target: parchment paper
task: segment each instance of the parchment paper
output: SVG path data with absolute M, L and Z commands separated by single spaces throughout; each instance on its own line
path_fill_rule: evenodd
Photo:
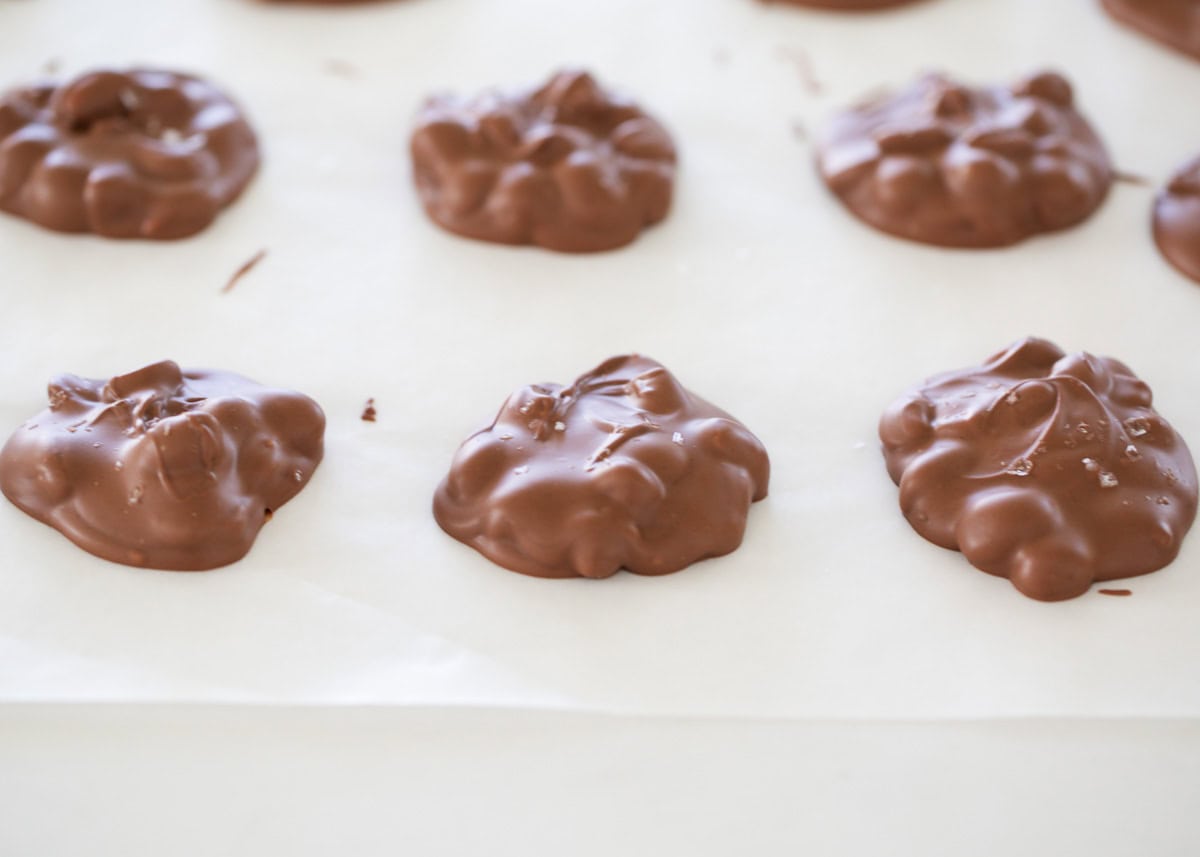
M 1159 409 L 1200 452 L 1200 404 L 1194 374 L 1200 291 L 1160 261 L 1147 232 L 1152 188 L 1118 184 L 1102 211 L 1079 229 L 1000 252 L 947 252 L 888 239 L 852 220 L 818 183 L 807 138 L 836 106 L 932 67 L 982 82 L 1007 80 L 1049 64 L 1066 71 L 1121 167 L 1159 182 L 1200 147 L 1200 68 L 1112 25 L 1090 1 L 935 0 L 893 13 L 841 16 L 738 0 L 408 0 L 343 9 L 285 8 L 241 0 L 4 3 L 0 8 L 0 81 L 32 79 L 49 60 L 71 74 L 97 65 L 160 64 L 208 74 L 241 100 L 262 134 L 266 165 L 245 198 L 198 238 L 177 244 L 121 243 L 52 234 L 0 216 L 0 432 L 43 408 L 45 381 L 62 370 L 100 378 L 168 357 L 186 366 L 223 368 L 313 395 L 329 414 L 327 458 L 308 487 L 267 525 L 248 559 L 218 572 L 175 574 L 123 568 L 91 557 L 6 503 L 0 507 L 0 701 L 478 704 L 656 714 L 799 717 L 1200 716 L 1200 535 L 1168 570 L 1127 583 L 1134 596 L 1039 604 L 916 536 L 901 517 L 876 444 L 875 420 L 891 398 L 928 374 L 972 363 L 1027 333 L 1125 360 L 1154 387 Z M 567 381 L 606 357 L 632 349 L 664 361 L 689 387 L 747 422 L 773 456 L 772 496 L 754 509 L 742 549 L 667 578 L 545 582 L 506 572 L 440 532 L 429 513 L 431 494 L 461 439 L 488 422 L 510 390 L 530 381 Z M 454 239 L 425 221 L 408 180 L 407 135 L 412 113 L 427 91 L 534 83 L 564 64 L 580 64 L 633 94 L 675 131 L 683 156 L 675 213 L 626 251 L 579 258 Z M 269 255 L 228 294 L 219 294 L 230 273 L 262 247 Z M 377 399 L 378 423 L 358 419 L 366 398 Z

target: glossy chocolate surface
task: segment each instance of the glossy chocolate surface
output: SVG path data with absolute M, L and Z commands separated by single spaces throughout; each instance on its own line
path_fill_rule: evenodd
M 880 435 L 890 477 L 899 485 L 901 509 L 918 534 L 940 546 L 961 551 L 976 568 L 1009 579 L 1018 590 L 1035 599 L 1051 601 L 1080 596 L 1095 582 L 1136 576 L 1160 569 L 1174 559 L 1197 510 L 1197 475 L 1186 444 L 1153 408 L 1150 388 L 1120 361 L 1080 353 L 1068 355 L 1046 340 L 1026 339 L 989 358 L 983 365 L 936 376 L 896 401 L 881 418 Z
M 325 420 L 319 405 L 299 393 L 267 388 L 233 374 L 211 371 L 183 371 L 169 360 L 105 381 L 62 375 L 49 385 L 49 407 L 16 430 L 0 452 L 0 488 L 10 501 L 35 518 L 54 527 L 86 551 L 121 564 L 173 570 L 204 570 L 232 563 L 247 554 L 267 517 L 303 489 L 322 457 Z
M 73 233 L 90 232 L 112 238 L 180 239 L 207 227 L 221 210 L 239 196 L 259 167 L 256 137 L 237 106 L 209 83 L 194 77 L 166 71 L 139 69 L 126 72 L 95 71 L 65 84 L 44 83 L 11 90 L 0 98 L 0 209 L 54 230 Z
M 1156 243 L 1164 257 L 1181 272 L 1195 281 L 1200 282 L 1200 157 L 1179 170 L 1156 198 L 1153 215 L 1153 230 Z
M 1103 6 L 1112 17 L 1124 24 L 1176 50 L 1200 60 L 1200 0 L 1101 0 Z
M 1057 73 L 1041 73 L 1010 87 L 969 88 L 940 75 L 926 75 L 907 89 L 872 100 L 834 118 L 819 146 L 818 167 L 827 185 L 855 215 L 880 230 L 910 240 L 943 246 L 983 248 L 1011 245 L 1033 235 L 1068 228 L 1088 218 L 1104 200 L 1112 180 L 1112 166 L 1101 140 L 1075 108 L 1071 85 Z
M 493 424 L 462 444 L 434 499 L 434 517 L 445 531 L 510 570 L 541 577 L 609 577 L 622 568 L 642 575 L 667 575 L 701 559 L 730 553 L 741 544 L 750 505 L 768 494 L 769 462 L 761 443 L 737 420 L 684 389 L 664 367 L 650 359 L 636 355 L 611 358 L 567 387 L 547 383 L 523 388 L 508 399 Z
M 447 96 L 431 98 L 420 112 L 411 143 L 415 182 L 426 211 L 440 226 L 466 237 L 507 244 L 532 244 L 563 252 L 605 251 L 631 243 L 644 228 L 666 218 L 671 204 L 676 160 L 675 146 L 664 128 L 635 104 L 600 87 L 590 75 L 577 71 L 560 72 L 540 89 L 508 94 L 490 93 L 468 100 Z

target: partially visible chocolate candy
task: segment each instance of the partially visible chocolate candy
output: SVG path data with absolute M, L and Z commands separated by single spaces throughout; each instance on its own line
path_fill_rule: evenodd
M 1174 49 L 1200 60 L 1200 2 L 1196 0 L 1101 0 L 1103 7 L 1116 20 Z
M 983 365 L 936 376 L 896 401 L 883 415 L 879 429 L 888 471 L 900 488 L 900 508 L 919 535 L 943 547 L 960 550 L 971 563 L 985 572 L 1007 578 L 1025 595 L 1048 602 L 1082 595 L 1092 583 L 1136 576 L 1160 569 L 1174 559 L 1197 511 L 1197 475 L 1186 444 L 1152 406 L 1151 390 L 1118 360 L 1079 353 L 1068 355 L 1046 340 L 1026 339 L 989 358 Z
M 510 397 L 491 426 L 464 441 L 434 499 L 434 517 L 445 531 L 505 568 L 538 577 L 609 577 L 622 568 L 642 575 L 667 575 L 701 559 L 730 553 L 741 544 L 750 504 L 767 496 L 769 461 L 761 444 L 741 423 L 683 388 L 661 364 L 635 355 L 611 358 L 567 387 L 547 383 L 525 387 Z
M 507 94 L 491 93 L 467 100 L 446 96 L 430 98 L 420 112 L 410 146 L 418 192 L 429 216 L 445 229 L 471 238 L 507 244 L 533 244 L 562 252 L 606 251 L 631 243 L 644 228 L 666 218 L 671 203 L 676 161 L 675 147 L 667 131 L 635 104 L 602 88 L 588 73 L 569 71 L 558 73 L 540 89 Z
M 105 381 L 62 375 L 49 385 L 49 407 L 17 429 L 0 452 L 0 489 L 17 507 L 61 532 L 86 551 L 121 564 L 172 570 L 204 570 L 232 563 L 247 554 L 265 520 L 305 486 L 322 457 L 325 420 L 319 405 L 299 393 L 267 388 L 233 374 L 211 371 L 183 371 L 169 360 Z
M 257 139 L 238 107 L 212 85 L 196 77 L 166 71 L 137 69 L 125 72 L 94 71 L 65 84 L 40 84 L 12 90 L 0 97 L 0 209 L 62 232 L 90 232 L 112 238 L 180 239 L 208 227 L 220 210 L 238 197 L 259 167 Z
M 918 0 L 762 0 L 762 2 L 798 5 L 840 11 L 858 11 L 875 10 L 913 3 Z
M 918 242 L 954 247 L 996 247 L 1010 245 L 1035 234 L 1063 229 L 1085 220 L 1103 202 L 1114 173 L 1103 143 L 1075 108 L 1072 86 L 1058 73 L 1040 73 L 1011 87 L 968 88 L 941 75 L 926 75 L 906 90 L 865 103 L 834 118 L 819 147 L 818 165 L 824 181 L 855 215 L 882 231 Z
M 1153 215 L 1153 231 L 1157 245 L 1165 258 L 1181 272 L 1195 281 L 1200 282 L 1200 156 L 1180 169 L 1156 198 Z

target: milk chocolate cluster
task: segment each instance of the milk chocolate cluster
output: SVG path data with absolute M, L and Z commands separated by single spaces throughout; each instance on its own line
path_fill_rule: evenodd
M 1180 271 L 1200 283 L 1200 157 L 1180 169 L 1156 199 L 1153 216 L 1153 229 L 1156 242 L 1164 257 Z
M 42 84 L 11 90 L 0 99 L 0 209 L 56 231 L 93 233 L 113 238 L 180 239 L 202 230 L 242 192 L 260 164 L 256 137 L 237 106 L 209 83 L 191 76 L 165 71 L 139 69 L 125 72 L 95 71 L 62 85 Z
M 0 489 L 12 502 L 33 517 L 56 528 L 86 551 L 118 563 L 163 569 L 200 570 L 230 564 L 247 553 L 266 519 L 305 486 L 322 457 L 325 420 L 319 405 L 299 393 L 267 388 L 233 374 L 211 371 L 182 371 L 174 362 L 161 362 L 106 381 L 62 375 L 49 385 L 49 408 L 19 427 L 0 452 Z
M 761 443 L 737 420 L 684 389 L 662 365 L 642 356 L 611 358 L 567 387 L 551 384 L 527 386 L 510 397 L 491 426 L 468 439 L 459 449 L 448 475 L 435 494 L 434 513 L 443 530 L 506 568 L 536 576 L 605 578 L 624 568 L 638 574 L 659 575 L 673 572 L 699 560 L 732 552 L 741 543 L 750 504 L 767 496 L 769 461 Z
M 889 474 L 899 484 L 901 509 L 918 534 L 943 547 L 960 550 L 972 564 L 988 573 L 1009 578 L 1016 588 L 1032 598 L 1049 601 L 1078 597 L 1094 582 L 1142 575 L 1172 562 L 1197 510 L 1197 476 L 1186 444 L 1152 407 L 1151 389 L 1120 361 L 1082 353 L 1068 355 L 1048 341 L 1028 338 L 991 357 L 983 365 L 934 377 L 894 403 L 881 418 L 880 432 Z
M 665 219 L 671 203 L 676 160 L 675 146 L 664 128 L 631 102 L 604 89 L 587 73 L 571 71 L 558 73 L 543 88 L 512 94 L 491 93 L 469 100 L 450 97 L 432 97 L 421 110 L 411 144 L 416 187 L 430 217 L 446 229 L 471 238 L 508 244 L 533 244 L 557 251 L 584 252 L 608 250 L 631 243 L 644 227 Z
M 1076 109 L 1071 85 L 1059 74 L 1041 73 L 1010 87 L 968 88 L 940 75 L 927 75 L 903 91 L 868 102 L 840 115 L 832 122 L 820 146 L 819 169 L 826 183 L 854 214 L 880 230 L 915 241 L 954 247 L 995 247 L 1013 244 L 1035 234 L 1067 228 L 1087 218 L 1103 202 L 1113 178 L 1110 160 L 1100 139 Z
M 1200 60 L 1200 3 L 1195 0 L 1101 0 L 1104 7 L 1111 16 L 1122 23 L 1166 45 Z

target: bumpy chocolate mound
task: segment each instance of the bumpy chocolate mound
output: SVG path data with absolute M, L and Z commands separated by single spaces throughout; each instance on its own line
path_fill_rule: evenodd
M 433 509 L 436 520 L 445 531 L 510 570 L 541 577 L 609 577 L 622 568 L 644 575 L 667 575 L 701 559 L 730 553 L 741 544 L 750 503 L 766 497 L 770 466 L 763 446 L 741 423 L 684 389 L 662 365 L 641 356 L 623 356 L 610 359 L 565 388 L 551 384 L 528 386 L 509 397 L 492 426 L 469 438 L 459 449 L 448 476 L 436 492 Z
M 1200 3 L 1195 0 L 1101 0 L 1103 6 L 1114 19 L 1172 48 L 1200 59 Z
M 1156 199 L 1153 217 L 1153 229 L 1156 242 L 1164 257 L 1180 271 L 1200 283 L 1200 157 L 1180 169 Z
M 450 97 L 432 97 L 421 110 L 411 144 L 416 185 L 429 217 L 445 228 L 466 237 L 508 244 L 533 244 L 557 251 L 585 252 L 609 250 L 631 243 L 644 227 L 664 220 L 670 208 L 676 161 L 675 145 L 663 127 L 634 104 L 601 88 L 589 74 L 576 71 L 558 73 L 541 89 L 513 94 L 487 94 L 469 101 Z
M 1185 443 L 1151 405 L 1151 390 L 1121 362 L 1084 353 L 1068 355 L 1048 341 L 1028 338 L 989 358 L 983 365 L 934 377 L 893 404 L 881 418 L 880 432 L 889 474 L 899 484 L 901 510 L 917 532 L 939 546 L 960 550 L 973 565 L 991 574 L 1009 578 L 1019 591 L 1035 599 L 1051 601 L 1079 596 L 1094 582 L 1142 575 L 1172 562 L 1197 510 L 1197 475 Z
M 267 517 L 303 489 L 322 457 L 325 418 L 317 403 L 298 393 L 266 388 L 233 374 L 210 371 L 183 371 L 173 362 L 161 362 L 104 382 L 63 375 L 49 385 L 49 408 L 19 427 L 0 452 L 0 489 L 19 509 L 56 528 L 85 550 L 103 558 L 128 565 L 177 570 L 201 570 L 229 564 L 245 556 Z
M 831 124 L 819 150 L 819 169 L 826 183 L 854 214 L 880 230 L 915 241 L 951 247 L 994 247 L 1010 245 L 1035 234 L 1067 228 L 1087 218 L 1103 202 L 1112 181 L 1112 168 L 1104 146 L 1087 122 L 1075 109 L 1071 85 L 1058 74 L 1040 73 L 1009 88 L 968 88 L 939 75 L 927 75 L 902 92 L 877 99 L 839 115 Z
M 64 85 L 43 84 L 12 90 L 0 98 L 0 209 L 57 231 L 94 233 L 112 238 L 179 239 L 208 227 L 220 210 L 238 197 L 257 170 L 259 159 L 256 137 L 237 106 L 218 90 L 198 78 L 171 72 L 141 69 L 125 72 L 99 71 L 86 74 Z

